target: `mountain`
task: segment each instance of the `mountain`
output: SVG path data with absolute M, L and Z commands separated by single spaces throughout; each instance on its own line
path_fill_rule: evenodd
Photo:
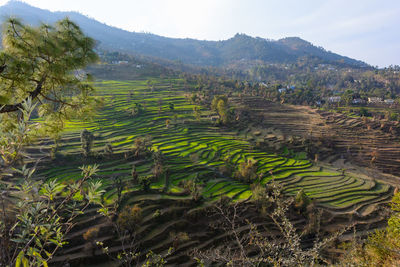
M 79 24 L 86 34 L 99 41 L 99 47 L 103 49 L 170 60 L 200 66 L 224 67 L 239 62 L 286 63 L 293 63 L 303 57 L 312 57 L 320 63 L 343 64 L 354 67 L 367 67 L 366 63 L 330 52 L 325 50 L 297 37 L 284 38 L 277 41 L 251 37 L 244 34 L 237 34 L 232 38 L 222 41 L 203 41 L 192 39 L 169 38 L 147 33 L 130 32 L 118 28 L 112 27 L 76 12 L 52 12 L 34 7 L 22 2 L 13 0 L 0 7 L 0 17 L 4 19 L 11 16 L 20 18 L 26 23 L 36 25 L 41 22 L 48 23 L 53 23 L 58 20 L 67 17 Z

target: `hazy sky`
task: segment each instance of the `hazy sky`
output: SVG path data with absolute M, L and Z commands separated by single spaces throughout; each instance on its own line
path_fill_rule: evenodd
M 106 0 L 25 0 L 25 2 L 37 7 L 54 11 L 76 11 L 111 25 L 131 31 L 144 31 L 170 37 L 193 38 L 211 40 L 220 40 L 229 38 L 238 32 L 260 37 L 274 39 L 291 36 L 297 36 L 309 41 L 316 45 L 343 55 L 362 60 L 373 65 L 386 66 L 392 64 L 400 65 L 400 0 Z M 5 4 L 6 0 L 0 0 L 0 4 Z

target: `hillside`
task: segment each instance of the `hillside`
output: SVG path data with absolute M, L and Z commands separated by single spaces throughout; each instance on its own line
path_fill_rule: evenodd
M 11 1 L 0 7 L 0 18 L 12 17 L 23 18 L 24 22 L 37 25 L 39 22 L 52 23 L 66 16 L 80 25 L 87 34 L 99 41 L 99 46 L 104 49 L 177 61 L 187 64 L 202 66 L 224 67 L 236 62 L 249 62 L 280 63 L 292 63 L 303 57 L 310 57 L 317 58 L 321 63 L 344 64 L 356 67 L 368 66 L 366 63 L 330 52 L 325 50 L 297 37 L 284 38 L 277 41 L 251 37 L 244 34 L 237 34 L 228 40 L 218 41 L 203 41 L 191 39 L 180 39 L 163 37 L 154 34 L 131 32 L 107 25 L 76 12 L 52 12 L 34 7 L 18 1 Z
M 256 174 L 263 187 L 274 180 L 283 185 L 285 194 L 293 196 L 302 189 L 316 201 L 318 208 L 324 209 L 321 224 L 322 233 L 334 232 L 351 223 L 356 226 L 361 236 L 364 230 L 382 227 L 383 218 L 379 216 L 380 206 L 388 202 L 393 192 L 392 186 L 363 175 L 343 171 L 324 164 L 320 165 L 306 159 L 285 157 L 251 146 L 253 141 L 271 140 L 277 142 L 281 140 L 278 134 L 263 130 L 257 133 L 257 129 L 227 129 L 216 125 L 212 120 L 213 112 L 200 105 L 200 117 L 196 120 L 192 111 L 197 104 L 185 96 L 195 88 L 195 84 L 171 77 L 161 79 L 152 77 L 150 88 L 146 80 L 118 81 L 108 80 L 94 83 L 98 94 L 105 99 L 105 104 L 92 121 L 68 120 L 55 158 L 46 157 L 39 166 L 38 176 L 42 179 L 49 177 L 56 178 L 64 183 L 73 183 L 79 176 L 79 165 L 95 163 L 99 165 L 97 180 L 102 181 L 105 190 L 104 199 L 107 204 L 118 200 L 117 179 L 125 187 L 121 201 L 121 206 L 139 205 L 143 212 L 143 219 L 137 231 L 139 239 L 131 241 L 144 254 L 150 250 L 165 255 L 170 247 L 174 247 L 174 253 L 167 258 L 169 266 L 195 266 L 191 255 L 193 249 L 216 248 L 221 245 L 230 246 L 229 234 L 210 227 L 213 220 L 210 207 L 225 196 L 244 204 L 240 211 L 247 221 L 240 229 L 240 233 L 247 233 L 250 226 L 249 221 L 260 223 L 264 228 L 263 233 L 275 235 L 280 231 L 256 208 L 251 200 L 254 192 L 250 183 L 221 171 L 228 161 L 235 167 L 250 160 L 257 162 Z M 73 266 L 96 266 L 109 260 L 102 249 L 91 246 L 82 236 L 95 226 L 100 230 L 97 238 L 109 247 L 110 252 L 121 251 L 121 244 L 114 234 L 110 223 L 97 213 L 95 209 L 91 209 L 79 219 L 74 229 L 68 237 L 68 245 L 52 260 L 54 265 L 67 261 Z M 137 140 L 144 140 L 150 150 L 162 152 L 162 168 L 168 170 L 165 175 L 154 176 L 147 189 L 138 184 L 132 184 L 132 165 L 141 177 L 154 174 L 154 158 L 147 154 L 136 156 L 133 150 Z M 81 156 L 80 132 L 84 127 L 95 134 L 92 157 L 86 159 Z M 303 229 L 309 222 L 309 217 L 290 211 L 295 228 Z M 43 152 L 50 151 L 53 144 L 49 143 L 30 147 L 31 156 L 44 157 Z M 138 114 L 131 111 L 139 103 L 144 107 Z M 109 143 L 112 147 L 112 153 L 106 154 L 103 148 Z M 287 124 L 292 125 L 300 118 L 286 119 Z M 188 237 L 178 241 L 178 234 Z M 187 189 L 190 184 L 194 185 L 193 189 Z M 175 104 L 172 110 L 169 103 Z M 246 96 L 245 100 L 255 98 Z M 349 238 L 344 235 L 342 240 Z M 352 231 L 348 236 L 353 237 Z

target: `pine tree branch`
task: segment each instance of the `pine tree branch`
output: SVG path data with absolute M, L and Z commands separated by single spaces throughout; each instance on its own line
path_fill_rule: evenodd
M 36 99 L 41 92 L 43 87 L 43 85 L 46 79 L 46 76 L 43 76 L 41 80 L 37 82 L 37 85 L 34 91 L 29 92 L 29 96 L 23 101 L 19 102 L 21 103 L 13 104 L 7 104 L 0 107 L 0 113 L 8 113 L 15 112 L 23 108 L 22 104 L 25 100 L 26 102 L 28 98 L 35 99 Z

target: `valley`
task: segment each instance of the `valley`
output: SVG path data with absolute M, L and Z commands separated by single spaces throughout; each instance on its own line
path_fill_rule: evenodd
M 266 138 L 278 140 L 280 136 L 271 136 L 279 131 L 286 135 L 285 129 L 297 135 L 308 134 L 311 128 L 314 133 L 318 133 L 318 114 L 306 109 L 300 110 L 315 117 L 315 125 L 305 124 L 298 115 L 300 108 L 288 106 L 286 110 L 274 103 L 263 104 L 257 109 L 270 115 L 264 118 L 263 125 L 274 126 L 274 130 L 268 136 L 268 127 L 265 132 L 266 136 L 254 135 L 255 129 L 237 133 L 215 126 L 208 110 L 202 110 L 201 118 L 197 121 L 193 114 L 194 105 L 186 98 L 182 80 L 176 79 L 153 80 L 153 89 L 149 89 L 144 80 L 128 81 L 104 81 L 95 83 L 98 94 L 108 102 L 91 122 L 75 121 L 67 122 L 66 130 L 59 142 L 58 155 L 55 160 L 42 160 L 38 177 L 57 179 L 64 183 L 70 183 L 79 177 L 80 164 L 98 163 L 100 168 L 95 178 L 102 181 L 105 193 L 104 202 L 112 204 L 117 198 L 116 180 L 120 179 L 124 184 L 122 206 L 138 204 L 143 210 L 143 222 L 140 227 L 140 240 L 136 245 L 145 251 L 151 250 L 163 254 L 173 245 L 174 238 L 168 233 L 186 231 L 188 237 L 167 260 L 172 263 L 176 260 L 185 258 L 194 247 L 200 248 L 219 244 L 218 239 L 210 239 L 212 232 L 196 230 L 195 224 L 202 229 L 208 229 L 208 221 L 192 221 L 205 213 L 208 207 L 225 195 L 233 200 L 248 203 L 252 196 L 251 185 L 222 175 L 218 167 L 224 165 L 227 157 L 235 166 L 250 159 L 257 162 L 257 174 L 262 185 L 274 180 L 283 185 L 285 194 L 294 195 L 302 188 L 324 211 L 324 219 L 321 223 L 322 231 L 331 232 L 354 223 L 359 232 L 384 225 L 384 218 L 377 214 L 383 204 L 390 201 L 393 191 L 392 186 L 354 170 L 344 170 L 326 163 L 315 163 L 309 160 L 284 157 L 251 146 L 252 139 Z M 99 247 L 92 253 L 82 235 L 93 227 L 100 227 L 98 240 L 109 243 L 109 252 L 118 251 L 119 244 L 113 241 L 109 223 L 93 210 L 83 216 L 69 237 L 72 246 L 67 246 L 61 255 L 55 258 L 56 261 L 68 260 L 74 262 L 96 255 L 106 257 Z M 146 192 L 139 186 L 130 186 L 132 165 L 136 166 L 139 176 L 151 175 L 153 166 L 152 158 L 136 159 L 132 153 L 137 138 L 149 138 L 152 150 L 162 152 L 164 165 L 168 170 L 168 181 L 161 177 L 154 180 Z M 86 159 L 81 156 L 79 136 L 82 128 L 94 133 L 93 157 Z M 195 181 L 199 186 L 201 198 L 196 201 L 183 184 L 188 181 Z M 132 116 L 131 111 L 137 102 L 145 106 L 144 114 Z M 113 155 L 104 155 L 103 149 L 108 142 L 113 148 Z M 39 151 L 50 151 L 50 147 L 43 144 Z M 254 209 L 249 217 L 260 218 Z M 302 218 L 298 225 L 307 224 L 307 219 Z M 158 218 L 153 216 L 156 211 L 162 214 Z M 169 102 L 174 104 L 173 110 L 169 109 Z M 166 120 L 171 120 L 167 127 Z M 287 112 L 295 109 L 295 113 Z

